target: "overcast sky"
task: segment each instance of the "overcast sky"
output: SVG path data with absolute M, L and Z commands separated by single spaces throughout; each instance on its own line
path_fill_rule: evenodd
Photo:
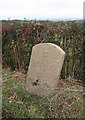
M 0 19 L 8 19 L 10 16 L 10 19 L 25 19 L 23 18 L 30 19 L 60 19 L 58 18 L 68 19 L 72 18 L 75 19 L 83 19 L 83 1 L 85 0 L 0 0 Z

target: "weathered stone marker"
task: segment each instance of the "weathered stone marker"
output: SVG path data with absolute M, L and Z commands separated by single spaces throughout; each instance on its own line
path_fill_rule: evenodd
M 32 50 L 32 52 L 29 68 L 26 81 L 26 89 L 32 94 L 40 96 L 46 96 L 50 95 L 54 93 L 58 83 L 62 67 L 65 55 L 65 52 L 58 46 L 54 44 L 50 43 L 41 43 L 36 45 L 35 45 Z

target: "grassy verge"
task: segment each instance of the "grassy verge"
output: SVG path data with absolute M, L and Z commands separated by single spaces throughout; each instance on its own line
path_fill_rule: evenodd
M 62 87 L 61 88 L 58 84 L 58 87 L 56 91 L 56 93 L 53 97 L 49 98 L 40 98 L 36 96 L 31 96 L 25 89 L 25 81 L 26 77 L 24 74 L 17 72 L 12 72 L 9 70 L 4 70 L 3 68 L 3 72 L 2 89 L 3 98 L 2 96 L 3 103 L 2 101 L 3 112 L 2 114 L 3 118 L 83 118 L 83 87 L 79 85 L 70 85 L 64 84 L 64 86 Z

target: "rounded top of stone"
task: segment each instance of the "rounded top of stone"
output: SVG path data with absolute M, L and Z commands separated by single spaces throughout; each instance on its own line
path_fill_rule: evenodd
M 36 45 L 32 47 L 37 47 L 39 45 L 50 45 L 56 47 L 60 52 L 61 50 L 62 54 L 66 54 L 65 53 L 58 45 L 51 43 L 38 43 L 40 44 L 36 44 Z

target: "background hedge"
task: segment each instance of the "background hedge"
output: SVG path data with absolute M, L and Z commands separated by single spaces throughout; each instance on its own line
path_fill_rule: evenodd
M 26 73 L 28 69 L 32 48 L 35 45 L 39 43 L 45 43 L 50 42 L 60 46 L 65 52 L 66 54 L 64 63 L 63 68 L 61 73 L 61 77 L 62 79 L 66 79 L 69 77 L 74 78 L 79 80 L 83 78 L 83 56 L 83 26 L 82 22 L 76 21 L 65 22 L 61 21 L 62 22 L 41 21 L 3 21 L 2 24 L 3 24 L 2 31 L 2 48 L 3 66 L 4 68 L 10 67 L 12 71 L 13 70 L 17 69 L 18 70 Z

